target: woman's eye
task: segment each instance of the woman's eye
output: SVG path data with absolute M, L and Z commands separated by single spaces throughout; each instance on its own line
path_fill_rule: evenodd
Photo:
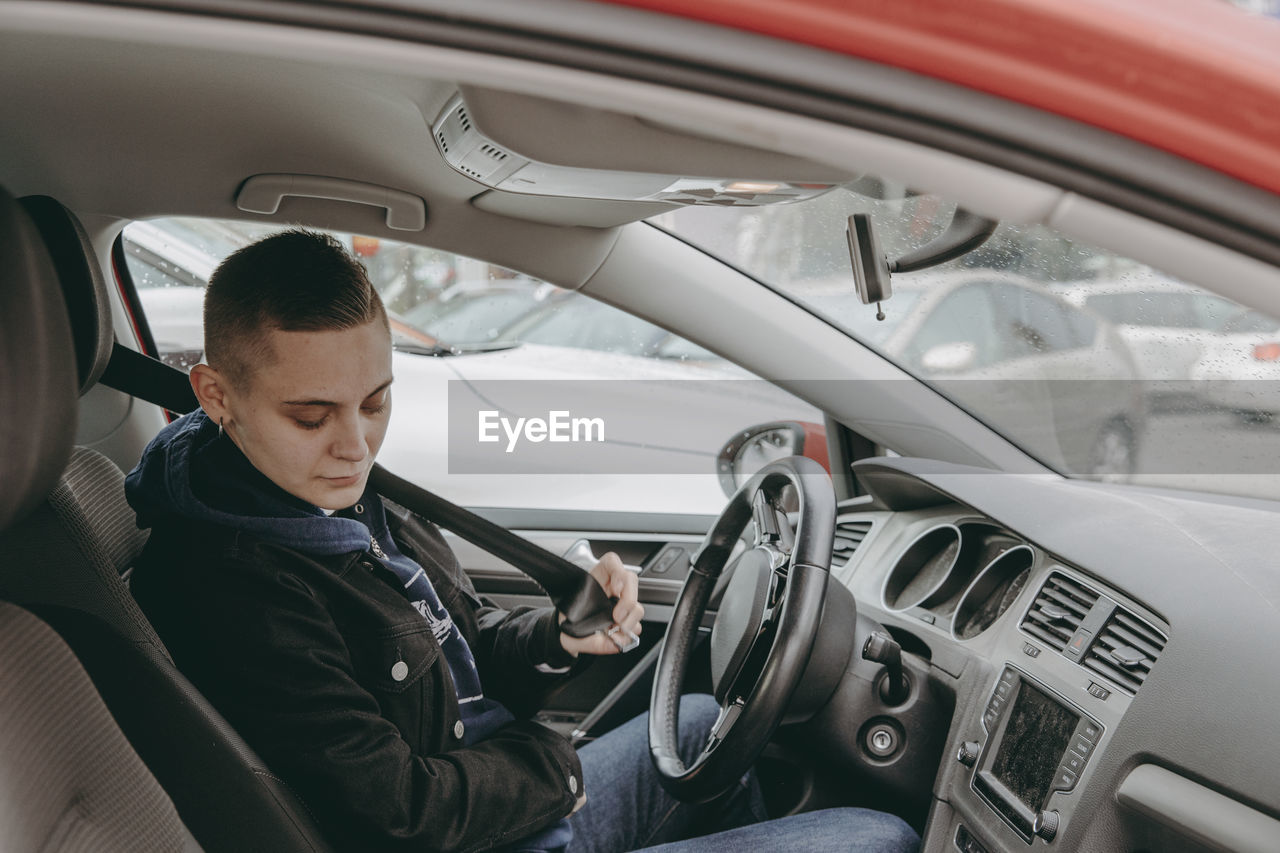
M 325 420 L 323 417 L 322 419 L 314 421 L 308 421 L 300 419 L 295 419 L 295 421 L 299 427 L 308 430 L 313 430 L 318 429 L 324 424 Z
M 367 416 L 375 416 L 384 412 L 386 408 L 386 401 L 376 406 L 366 406 L 363 410 Z

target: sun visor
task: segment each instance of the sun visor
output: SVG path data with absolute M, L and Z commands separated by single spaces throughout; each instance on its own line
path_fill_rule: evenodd
M 433 140 L 442 156 L 455 170 L 497 191 L 535 196 L 670 205 L 751 206 L 791 202 L 812 197 L 860 176 L 807 160 L 677 132 L 630 115 L 591 109 L 546 99 L 468 88 L 449 102 L 432 125 Z
M 660 214 L 674 209 L 676 205 L 659 203 L 539 196 L 487 190 L 471 200 L 474 207 L 490 213 L 556 226 L 588 226 L 598 228 L 612 228 Z

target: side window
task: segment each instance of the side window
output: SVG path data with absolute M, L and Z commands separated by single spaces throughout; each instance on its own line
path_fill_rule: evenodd
M 1026 288 L 1012 285 L 1001 285 L 994 288 L 998 309 L 1004 324 L 1003 340 L 1007 357 L 1016 358 L 1074 349 L 1082 345 L 1078 334 L 1068 322 L 1064 305 L 1055 300 Z
M 1022 322 L 1034 330 L 1048 351 L 1061 351 L 1075 349 L 1082 345 L 1081 339 L 1068 320 L 1066 306 L 1050 297 L 1030 290 L 1021 290 L 1020 306 L 1022 313 Z
M 203 284 L 183 280 L 176 276 L 172 267 L 162 260 L 148 253 L 136 251 L 128 251 L 126 261 L 135 284 L 139 290 L 151 290 L 159 288 L 175 288 L 187 286 L 203 287 Z
M 586 297 L 481 261 L 395 241 L 334 232 L 333 236 L 365 266 L 387 309 L 393 333 L 393 414 L 378 460 L 393 471 L 467 506 L 717 514 L 724 504 L 716 457 L 722 446 L 746 427 L 785 419 L 822 424 L 823 414 L 786 392 L 637 317 Z M 201 360 L 203 347 L 202 309 L 205 286 L 216 265 L 230 253 L 278 229 L 231 221 L 164 219 L 129 224 L 122 236 L 129 268 L 163 359 L 185 370 Z M 566 443 L 557 444 L 557 423 L 561 423 Z
M 1092 346 L 1098 334 L 1098 323 L 1094 317 L 1073 305 L 1067 304 L 1061 307 L 1064 312 L 1077 346 L 1084 347 Z
M 1197 318 L 1197 325 L 1201 328 L 1212 330 L 1219 330 L 1240 311 L 1240 306 L 1230 300 L 1210 294 L 1196 294 L 1194 299 L 1193 308 Z
M 991 320 L 986 284 L 976 283 L 962 286 L 939 301 L 924 319 L 906 351 L 907 361 L 927 375 L 940 373 L 955 372 L 983 367 L 992 362 L 995 343 L 995 328 Z
M 134 228 L 124 239 L 126 263 L 162 361 L 186 372 L 203 357 L 202 309 L 204 288 L 213 266 L 212 259 L 195 257 L 190 248 L 157 228 Z

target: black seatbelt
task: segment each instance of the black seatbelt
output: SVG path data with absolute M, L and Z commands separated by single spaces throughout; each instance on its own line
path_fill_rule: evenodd
M 563 632 L 574 637 L 585 637 L 608 628 L 613 624 L 612 611 L 615 600 L 608 597 L 601 586 L 583 569 L 488 520 L 400 477 L 375 464 L 369 479 L 377 492 L 516 567 L 540 585 L 566 620 L 560 626 Z M 109 362 L 100 380 L 102 384 L 178 414 L 194 411 L 198 404 L 187 375 L 176 368 L 116 343 Z
M 184 414 L 198 408 L 198 402 L 187 375 L 181 371 L 155 358 L 133 350 L 116 342 L 113 346 L 109 361 L 99 381 L 109 387 L 154 404 L 177 414 Z
M 616 599 L 608 598 L 599 584 L 581 568 L 560 556 L 542 548 L 479 515 L 452 503 L 406 480 L 375 464 L 369 479 L 377 492 L 456 534 L 486 551 L 510 563 L 537 582 L 566 617 L 561 626 L 563 632 L 575 637 L 584 637 L 610 627 L 614 621 L 611 614 Z

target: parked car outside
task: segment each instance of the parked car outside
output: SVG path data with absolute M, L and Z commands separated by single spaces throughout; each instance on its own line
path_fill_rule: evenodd
M 1147 413 L 1139 369 L 1116 328 L 1090 310 L 1072 305 L 1036 282 L 997 270 L 960 270 L 895 276 L 892 296 L 880 305 L 860 304 L 849 278 L 794 281 L 786 291 L 960 404 L 975 408 L 1024 439 L 1042 457 L 1079 474 L 1123 480 L 1135 471 Z
M 1190 379 L 1191 369 L 1217 331 L 1241 306 L 1233 301 L 1192 287 L 1148 271 L 1144 274 L 1130 275 L 1115 281 L 1101 280 L 1057 286 L 1053 289 L 1073 304 L 1086 307 L 1112 322 L 1130 348 L 1144 378 L 1154 382 L 1175 382 Z
M 562 346 L 644 357 L 697 363 L 731 369 L 728 362 L 709 351 L 649 322 L 601 302 L 574 293 L 565 293 L 543 306 L 535 307 L 496 333 L 496 337 L 529 343 Z
M 1229 410 L 1248 423 L 1267 423 L 1280 411 L 1280 321 L 1256 311 L 1244 310 L 1224 324 L 1213 339 L 1205 343 L 1203 355 L 1191 368 L 1190 375 L 1199 396 L 1217 406 Z
M 471 280 L 454 284 L 404 313 L 406 321 L 455 344 L 485 343 L 509 337 L 504 332 L 522 317 L 564 297 L 568 292 L 549 284 L 525 278 Z

